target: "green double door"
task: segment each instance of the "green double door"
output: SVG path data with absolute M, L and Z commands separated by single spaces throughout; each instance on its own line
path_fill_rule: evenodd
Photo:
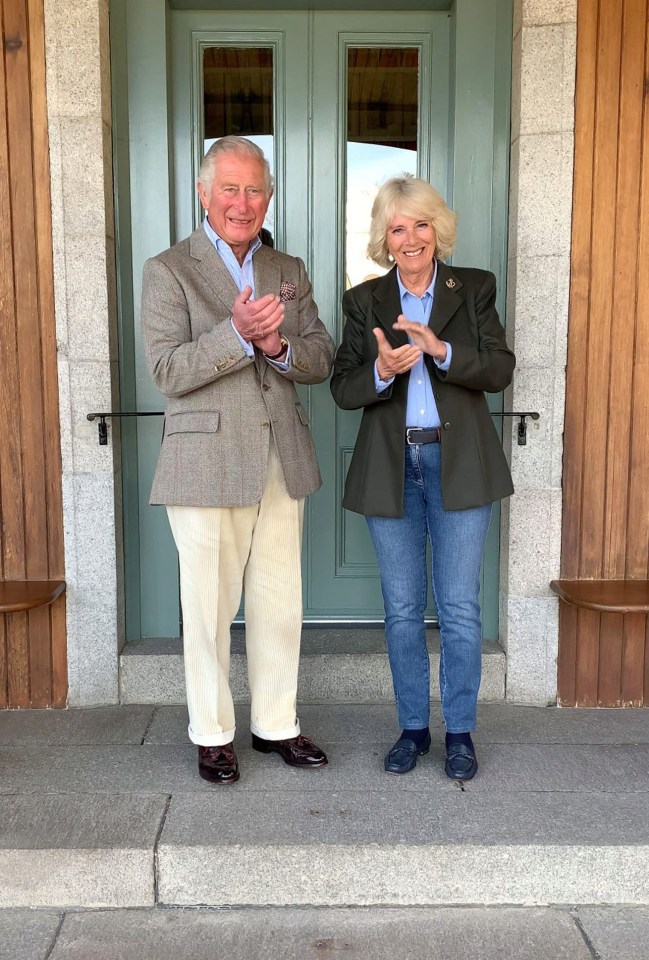
M 505 109 L 499 135 L 496 84 L 498 39 L 481 3 L 470 0 L 462 16 L 445 12 L 227 12 L 167 10 L 157 42 L 145 28 L 145 11 L 123 10 L 128 56 L 130 211 L 132 228 L 133 324 L 129 339 L 127 311 L 123 310 L 123 347 L 132 350 L 132 370 L 125 392 L 140 411 L 161 409 L 163 401 L 149 380 L 138 339 L 138 272 L 144 259 L 190 233 L 202 220 L 194 186 L 201 157 L 212 141 L 228 133 L 246 136 L 261 144 L 275 176 L 275 193 L 265 226 L 274 246 L 305 259 L 322 319 L 337 343 L 344 323 L 339 304 L 344 289 L 382 271 L 365 254 L 372 201 L 379 186 L 388 176 L 407 171 L 430 180 L 457 207 L 458 198 L 489 200 L 490 208 L 473 217 L 464 245 L 468 257 L 455 260 L 486 266 L 502 274 L 506 169 L 493 166 L 497 136 L 507 136 Z M 326 383 L 302 390 L 319 456 L 324 485 L 307 503 L 303 557 L 305 617 L 317 621 L 381 621 L 383 613 L 378 574 L 364 518 L 341 509 L 342 492 L 361 414 L 337 411 Z M 128 637 L 179 635 L 178 568 L 164 510 L 147 504 L 160 438 L 160 422 L 144 417 L 125 436 L 125 458 L 134 456 L 137 466 L 128 471 L 125 492 L 126 517 L 132 521 L 126 533 Z M 482 84 L 485 69 L 492 88 L 488 96 L 488 142 L 479 141 L 466 171 L 455 159 L 458 140 L 471 137 L 472 117 L 457 124 L 457 40 L 465 43 L 470 84 Z M 483 603 L 486 636 L 497 636 L 498 522 L 494 522 L 484 566 Z M 136 57 L 163 38 L 168 52 L 165 95 L 156 87 L 154 60 L 148 71 Z M 471 64 L 471 39 L 483 50 L 486 24 L 492 40 L 487 66 Z M 152 208 L 160 191 L 146 180 L 147 165 L 162 186 L 164 214 Z M 486 5 L 510 26 L 502 0 L 486 0 Z M 156 231 L 140 223 L 147 210 L 164 228 Z M 494 183 L 500 177 L 503 209 L 494 208 Z M 158 128 L 136 130 L 133 118 L 140 116 Z M 167 156 L 156 156 L 156 140 L 169 146 Z M 151 170 L 155 162 L 167 165 L 163 172 Z

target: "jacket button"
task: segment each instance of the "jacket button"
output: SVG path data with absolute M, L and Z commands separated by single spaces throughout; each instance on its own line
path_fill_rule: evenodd
M 269 428 L 270 424 L 268 421 L 265 421 L 261 423 L 261 427 L 264 428 Z
M 447 430 L 450 429 L 451 425 L 448 421 L 443 424 L 443 429 Z
M 435 398 L 438 402 L 441 398 L 441 394 L 438 392 L 436 392 L 435 394 Z
M 265 382 L 262 386 L 262 388 L 265 392 L 266 391 L 270 390 L 270 385 L 266 383 Z

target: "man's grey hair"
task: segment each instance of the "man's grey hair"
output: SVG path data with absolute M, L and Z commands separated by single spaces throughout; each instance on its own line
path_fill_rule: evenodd
M 233 155 L 241 158 L 256 160 L 262 165 L 264 176 L 264 182 L 266 197 L 270 197 L 273 190 L 273 180 L 268 161 L 260 147 L 253 142 L 243 137 L 231 135 L 216 140 L 208 150 L 203 158 L 200 166 L 198 180 L 209 194 L 215 175 L 217 162 L 219 157 L 223 155 Z

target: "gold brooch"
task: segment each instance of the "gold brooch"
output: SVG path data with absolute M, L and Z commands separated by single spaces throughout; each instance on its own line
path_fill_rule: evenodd
M 447 288 L 448 287 L 452 289 L 456 286 L 456 283 L 454 279 L 450 278 L 446 281 Z

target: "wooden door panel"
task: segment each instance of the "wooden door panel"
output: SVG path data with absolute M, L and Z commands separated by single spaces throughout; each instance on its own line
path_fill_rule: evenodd
M 574 181 L 563 486 L 562 577 L 570 580 L 625 581 L 645 581 L 649 576 L 647 532 L 649 525 L 649 431 L 645 428 L 649 407 L 649 279 L 645 265 L 649 259 L 649 123 L 644 94 L 648 58 L 649 17 L 645 0 L 582 0 L 578 3 Z M 558 700 L 565 705 L 647 705 L 649 693 L 646 640 L 648 619 L 646 614 L 568 610 L 564 601 L 560 603 Z
M 64 565 L 58 389 L 54 310 L 49 157 L 45 73 L 43 5 L 39 0 L 0 0 L 0 20 L 5 47 L 0 63 L 0 309 L 2 332 L 0 339 L 0 503 L 3 524 L 0 533 L 0 581 L 61 580 Z M 64 706 L 67 694 L 65 615 L 51 620 L 47 610 L 0 614 L 0 707 Z

